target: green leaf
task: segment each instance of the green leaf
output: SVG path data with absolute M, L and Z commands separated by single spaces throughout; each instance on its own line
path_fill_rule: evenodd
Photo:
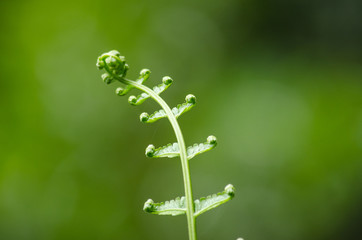
M 217 145 L 217 141 L 216 137 L 211 135 L 207 138 L 207 142 L 198 144 L 195 144 L 192 146 L 187 147 L 186 152 L 187 150 L 187 156 L 188 160 L 192 159 L 195 156 L 208 151 L 212 149 Z
M 162 83 L 157 86 L 153 87 L 153 91 L 158 95 L 165 91 L 172 83 L 173 80 L 169 77 L 167 76 L 162 79 Z M 137 96 L 137 97 L 132 95 L 132 96 L 129 97 L 128 102 L 133 105 L 139 105 L 143 103 L 146 99 L 150 98 L 150 95 L 146 93 L 143 93 Z
M 140 75 L 139 77 L 136 81 L 137 83 L 142 84 L 149 78 L 150 74 L 151 73 L 149 69 L 143 69 L 140 71 Z M 124 89 L 120 87 L 116 89 L 116 94 L 120 96 L 123 96 L 127 94 L 130 90 L 134 88 L 133 86 L 129 85 L 127 85 Z
M 149 114 L 145 112 L 140 115 L 140 121 L 146 123 L 151 123 L 156 121 L 162 118 L 168 117 L 167 116 L 166 112 L 162 109 L 158 111 L 156 111 L 150 115 Z
M 153 214 L 164 215 L 170 215 L 174 216 L 181 215 L 186 213 L 186 201 L 185 197 L 179 197 L 174 200 L 167 201 L 163 203 L 164 202 L 158 203 L 154 203 L 152 199 L 150 199 L 145 202 L 143 210 L 146 212 Z
M 171 110 L 175 117 L 177 118 L 183 114 L 184 113 L 190 110 L 196 103 L 196 98 L 194 95 L 190 94 L 185 97 L 186 102 L 178 105 Z M 141 122 L 150 123 L 154 122 L 162 118 L 168 117 L 167 116 L 166 112 L 162 109 L 158 111 L 156 111 L 150 115 L 149 114 L 145 112 L 140 115 L 140 120 Z
M 152 145 L 149 145 L 146 149 L 146 156 L 149 157 L 159 158 L 160 157 L 166 157 L 171 158 L 179 156 L 179 148 L 178 143 L 172 143 L 174 144 L 169 144 L 165 146 L 155 149 L 156 148 Z
M 152 214 L 165 215 L 170 215 L 174 216 L 181 215 L 186 213 L 186 201 L 185 197 L 178 198 L 168 201 L 159 203 L 155 203 L 152 199 L 147 200 L 144 205 L 144 211 Z M 194 201 L 195 207 L 195 211 L 194 216 L 196 217 L 203 213 L 216 207 L 228 201 L 234 197 L 235 191 L 234 187 L 230 184 L 225 187 L 224 191 L 219 193 L 198 199 Z
M 172 108 L 172 111 L 176 118 L 177 118 L 183 114 L 184 113 L 190 110 L 196 103 L 196 97 L 194 95 L 190 94 L 188 94 L 185 99 L 186 102 L 182 104 L 177 105 L 176 107 Z
M 166 157 L 171 158 L 178 157 L 180 154 L 179 146 L 177 142 L 172 144 L 171 143 L 164 146 L 160 147 L 156 149 L 153 145 L 149 145 L 146 149 L 146 156 L 149 157 L 159 158 L 160 157 Z M 189 160 L 196 156 L 200 154 L 208 151 L 212 149 L 216 146 L 217 142 L 217 141 L 216 137 L 211 135 L 207 138 L 207 142 L 203 143 L 195 144 L 191 146 L 187 147 L 186 151 L 187 153 L 187 159 Z
M 194 201 L 195 207 L 195 211 L 194 216 L 196 217 L 207 211 L 217 207 L 222 204 L 230 200 L 234 197 L 235 193 L 235 189 L 232 184 L 228 184 L 225 188 L 223 192 L 219 192 L 219 193 L 207 196 Z

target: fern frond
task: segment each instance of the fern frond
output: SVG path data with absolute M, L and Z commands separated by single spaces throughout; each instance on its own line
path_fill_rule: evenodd
M 135 80 L 126 79 L 126 75 L 129 68 L 124 57 L 117 50 L 113 50 L 101 55 L 97 60 L 97 68 L 106 70 L 102 77 L 103 81 L 107 84 L 118 81 L 125 85 L 125 88 L 116 88 L 116 94 L 122 96 L 127 94 L 131 89 L 135 88 L 144 92 L 137 96 L 132 95 L 128 98 L 128 102 L 133 105 L 139 105 L 151 97 L 163 108 L 151 114 L 145 112 L 140 115 L 140 121 L 147 123 L 151 123 L 163 118 L 168 118 L 174 131 L 178 143 L 169 144 L 156 149 L 153 145 L 149 145 L 146 150 L 146 156 L 155 158 L 164 157 L 173 158 L 179 156 L 181 161 L 185 192 L 185 197 L 177 197 L 176 199 L 160 203 L 156 203 L 151 199 L 147 200 L 144 205 L 144 211 L 154 214 L 175 216 L 179 215 L 186 214 L 189 232 L 189 240 L 197 240 L 196 227 L 196 218 L 203 213 L 217 207 L 233 198 L 235 193 L 234 187 L 230 184 L 225 187 L 224 191 L 205 197 L 193 201 L 193 197 L 189 165 L 188 161 L 198 155 L 214 148 L 218 142 L 215 136 L 209 136 L 206 142 L 192 145 L 185 149 L 185 144 L 181 130 L 177 120 L 180 116 L 191 109 L 196 103 L 196 97 L 191 94 L 186 95 L 185 102 L 171 109 L 167 103 L 161 98 L 160 94 L 166 90 L 172 84 L 172 79 L 166 76 L 162 79 L 162 83 L 156 86 L 151 89 L 143 84 L 150 77 L 150 70 L 144 69 L 140 72 L 140 76 Z

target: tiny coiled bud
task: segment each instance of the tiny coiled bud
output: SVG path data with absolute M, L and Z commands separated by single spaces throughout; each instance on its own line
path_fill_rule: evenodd
M 154 145 L 150 144 L 146 149 L 145 154 L 147 157 L 153 157 L 155 150 L 155 149 Z
M 102 54 L 97 60 L 97 64 L 96 64 L 99 69 L 101 69 L 105 68 L 107 72 L 111 75 L 115 75 L 123 77 L 125 76 L 128 69 L 129 68 L 127 64 L 126 65 L 125 57 L 121 55 L 118 51 L 114 50 L 110 51 L 110 52 Z M 109 83 L 111 82 L 106 82 Z
M 149 114 L 145 112 L 143 112 L 140 116 L 140 121 L 142 122 L 146 122 L 148 120 L 149 116 Z
M 128 98 L 128 102 L 132 105 L 135 105 L 136 101 L 137 101 L 137 97 L 133 95 L 132 95 Z
M 96 65 L 99 70 L 102 70 L 104 68 L 105 64 L 102 60 L 101 56 L 99 57 L 98 57 Z
M 115 91 L 116 94 L 120 96 L 123 96 L 124 94 L 123 95 L 124 89 L 120 87 L 118 87 Z
M 217 142 L 217 138 L 215 136 L 211 135 L 207 138 L 207 142 L 211 144 L 216 144 Z
M 152 212 L 154 203 L 155 202 L 151 199 L 149 199 L 145 202 L 143 210 L 147 212 Z
M 228 184 L 225 188 L 226 189 L 224 189 L 227 194 L 231 197 L 234 197 L 235 193 L 235 189 L 233 185 L 232 184 Z
M 148 69 L 142 69 L 140 72 L 140 77 L 145 78 L 143 79 L 148 79 L 150 75 L 151 71 Z
M 114 68 L 117 67 L 118 63 L 119 64 L 117 60 L 113 57 L 107 57 L 105 60 L 106 64 L 108 64 L 110 68 Z
M 113 80 L 113 78 L 109 73 L 105 73 L 101 75 L 101 76 L 103 80 L 106 84 L 110 84 Z
M 166 76 L 162 78 L 162 82 L 166 85 L 170 85 L 173 81 L 171 77 L 167 76 Z
M 195 104 L 196 102 L 196 97 L 192 94 L 188 94 L 185 99 L 187 103 L 190 103 Z
M 115 50 L 111 50 L 111 52 L 110 50 L 108 54 L 113 55 L 120 57 L 124 57 L 123 58 L 125 57 L 121 56 L 122 55 L 118 52 L 120 51 Z

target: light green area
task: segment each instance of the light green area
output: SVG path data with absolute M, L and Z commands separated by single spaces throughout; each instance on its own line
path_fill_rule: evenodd
M 188 160 L 197 155 L 212 149 L 216 144 L 217 139 L 213 136 L 209 136 L 206 144 L 201 144 L 186 148 L 182 132 L 178 123 L 177 118 L 192 108 L 196 103 L 196 98 L 193 94 L 188 94 L 185 99 L 186 102 L 171 109 L 168 105 L 159 95 L 160 91 L 155 91 L 156 87 L 152 89 L 142 84 L 150 74 L 150 70 L 144 69 L 140 71 L 140 77 L 135 81 L 126 78 L 126 74 L 129 68 L 124 56 L 114 49 L 101 55 L 97 60 L 97 67 L 101 70 L 105 69 L 106 73 L 101 76 L 106 84 L 110 84 L 114 79 L 126 85 L 126 89 L 136 88 L 153 99 L 156 103 L 162 107 L 162 110 L 156 112 L 150 116 L 146 113 L 142 113 L 140 117 L 140 121 L 146 123 L 152 123 L 164 117 L 167 117 L 174 131 L 177 143 L 172 144 L 156 149 L 153 145 L 149 145 L 146 150 L 146 156 L 151 157 L 167 157 L 172 158 L 177 156 L 180 157 L 182 169 L 185 197 L 179 197 L 169 202 L 154 204 L 153 200 L 149 199 L 144 206 L 144 210 L 150 213 L 162 215 L 170 215 L 174 216 L 186 213 L 189 236 L 189 240 L 197 240 L 196 221 L 197 216 L 226 202 L 234 196 L 234 188 L 231 184 L 226 187 L 224 192 L 216 194 L 194 201 L 193 197 L 189 163 Z M 163 81 L 173 82 L 170 77 L 164 77 Z M 133 105 L 134 101 L 128 101 Z M 120 95 L 117 89 L 116 94 Z M 125 89 L 120 91 L 124 93 Z

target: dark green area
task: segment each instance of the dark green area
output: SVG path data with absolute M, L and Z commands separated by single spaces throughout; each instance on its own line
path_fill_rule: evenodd
M 125 55 L 130 68 L 128 77 L 135 79 L 142 68 L 149 68 L 153 72 L 147 83 L 151 87 L 160 83 L 163 76 L 170 75 L 174 80 L 172 86 L 162 94 L 171 107 L 183 102 L 186 95 L 192 92 L 197 98 L 199 104 L 179 119 L 188 146 L 203 141 L 212 134 L 218 138 L 218 145 L 214 150 L 191 159 L 191 169 L 195 199 L 215 193 L 231 182 L 236 188 L 235 199 L 197 218 L 199 239 L 220 240 L 243 238 L 247 240 L 332 240 L 361 238 L 362 207 L 362 1 L 268 1 L 254 0 L 190 1 L 108 1 L 0 1 L 1 58 L 0 103 L 0 239 L 8 240 L 97 239 L 166 239 L 187 240 L 186 217 L 153 216 L 142 211 L 143 204 L 149 198 L 161 202 L 184 194 L 179 159 L 150 159 L 145 157 L 144 150 L 149 145 L 162 146 L 176 141 L 167 119 L 151 124 L 139 123 L 139 114 L 144 111 L 151 113 L 160 108 L 150 100 L 137 107 L 129 105 L 126 97 L 115 96 L 114 90 L 121 84 L 104 85 L 95 64 L 97 56 L 115 48 Z

